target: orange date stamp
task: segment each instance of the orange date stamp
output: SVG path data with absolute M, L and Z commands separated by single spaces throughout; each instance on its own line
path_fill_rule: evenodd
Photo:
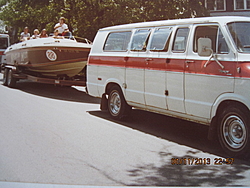
M 171 164 L 174 165 L 232 165 L 234 162 L 234 158 L 213 158 L 215 159 L 207 158 L 172 158 L 171 160 Z

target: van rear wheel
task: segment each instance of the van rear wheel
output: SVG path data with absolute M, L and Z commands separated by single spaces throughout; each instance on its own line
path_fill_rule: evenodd
M 131 108 L 126 102 L 124 98 L 123 94 L 121 90 L 118 86 L 113 86 L 110 91 L 109 93 L 108 100 L 108 110 L 111 116 L 115 119 L 119 120 L 124 119 L 128 116 L 131 109 Z
M 245 109 L 241 107 L 234 106 L 230 106 L 224 110 L 220 116 L 219 119 L 218 135 L 221 146 L 222 146 L 226 153 L 230 155 L 230 157 L 238 156 L 242 156 L 248 154 L 249 154 L 250 142 L 249 134 L 250 130 L 250 122 L 247 114 Z

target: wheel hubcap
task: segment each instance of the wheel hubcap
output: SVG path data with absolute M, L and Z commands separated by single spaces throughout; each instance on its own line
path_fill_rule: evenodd
M 242 120 L 242 119 L 237 116 L 233 115 L 231 116 L 229 116 L 225 121 L 223 125 L 223 135 L 226 142 L 230 147 L 234 149 L 238 149 L 244 145 L 246 140 L 246 126 Z
M 113 92 L 110 97 L 111 97 L 110 102 L 110 110 L 112 114 L 117 115 L 119 114 L 121 107 L 121 101 L 120 96 L 118 92 Z

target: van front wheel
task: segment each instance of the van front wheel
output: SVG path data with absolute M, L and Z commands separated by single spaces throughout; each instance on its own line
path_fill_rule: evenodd
M 115 119 L 119 120 L 123 119 L 128 116 L 131 109 L 131 108 L 126 102 L 124 98 L 123 94 L 121 90 L 118 86 L 113 86 L 110 91 L 109 93 L 108 100 L 108 110 L 111 116 Z
M 219 126 L 218 135 L 220 143 L 224 150 L 232 157 L 237 156 L 241 156 L 245 155 L 249 153 L 250 144 L 249 131 L 249 123 L 250 123 L 245 109 L 240 107 L 237 108 L 236 106 L 230 106 L 223 111 L 219 118 Z

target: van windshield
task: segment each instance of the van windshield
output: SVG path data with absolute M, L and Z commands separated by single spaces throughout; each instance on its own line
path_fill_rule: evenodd
M 250 53 L 250 34 L 249 36 L 250 30 L 250 22 L 232 22 L 227 24 L 228 28 L 233 39 L 239 52 Z

